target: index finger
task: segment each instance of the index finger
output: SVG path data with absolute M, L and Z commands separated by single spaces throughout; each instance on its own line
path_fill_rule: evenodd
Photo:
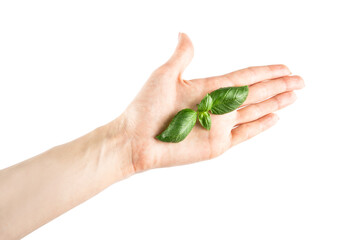
M 277 78 L 285 76 L 292 74 L 286 65 L 280 64 L 276 65 L 270 65 L 262 66 L 250 67 L 232 72 L 228 73 L 224 75 L 212 77 L 204 79 L 205 80 L 204 84 L 210 84 L 211 87 L 215 87 L 219 88 L 221 87 L 250 85 L 259 82 L 266 80 Z
M 223 77 L 227 78 L 231 81 L 236 85 L 250 85 L 261 81 L 280 77 L 285 76 L 291 74 L 291 73 L 287 66 L 283 65 L 266 65 L 268 66 L 264 66 L 250 67 L 229 73 L 222 76 Z

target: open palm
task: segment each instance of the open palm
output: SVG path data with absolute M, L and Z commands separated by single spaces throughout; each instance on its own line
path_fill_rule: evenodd
M 164 167 L 185 164 L 213 158 L 221 154 L 231 147 L 254 136 L 270 127 L 276 123 L 277 117 L 273 112 L 294 102 L 296 97 L 292 91 L 304 87 L 304 82 L 300 76 L 291 76 L 288 68 L 283 65 L 276 65 L 252 67 L 232 72 L 225 75 L 200 79 L 188 80 L 182 79 L 182 73 L 193 57 L 193 46 L 187 35 L 183 33 L 179 35 L 178 46 L 169 61 L 154 71 L 138 95 L 122 115 L 124 120 L 126 133 L 131 136 L 132 156 L 133 164 L 136 171 L 142 171 L 158 167 Z M 186 139 L 178 143 L 166 143 L 158 140 L 154 137 L 164 130 L 177 112 L 185 108 L 190 108 L 196 110 L 196 106 L 206 94 L 221 87 L 240 86 L 249 85 L 249 94 L 247 99 L 240 109 L 223 115 L 211 115 L 212 125 L 210 132 L 203 128 L 197 123 Z

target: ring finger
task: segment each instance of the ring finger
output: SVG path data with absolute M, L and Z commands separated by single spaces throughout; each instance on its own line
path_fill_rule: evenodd
M 262 102 L 250 105 L 246 107 L 237 110 L 236 122 L 235 125 L 238 125 L 244 123 L 253 121 L 262 117 L 268 114 L 283 108 L 291 104 L 296 101 L 296 97 L 295 93 L 291 91 L 292 92 L 288 92 L 282 93 Z

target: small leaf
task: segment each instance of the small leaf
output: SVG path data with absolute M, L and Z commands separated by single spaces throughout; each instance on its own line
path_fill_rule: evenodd
M 214 91 L 210 93 L 210 95 L 213 101 L 212 107 L 210 111 L 214 114 L 224 114 L 232 111 L 237 109 L 246 99 L 248 95 L 248 86 L 244 86 L 240 87 L 231 87 L 221 88 Z
M 198 106 L 198 112 L 207 112 L 211 109 L 213 101 L 212 98 L 208 93 L 197 106 Z
M 201 112 L 200 114 L 199 112 L 198 118 L 200 123 L 205 129 L 210 130 L 211 126 L 211 118 L 209 113 L 207 112 Z
M 196 111 L 195 111 L 191 109 L 184 109 L 180 111 L 179 111 L 172 120 L 167 128 L 162 133 L 155 137 L 159 140 L 165 142 L 172 142 L 176 143 L 181 141 L 185 139 L 186 137 L 190 132 L 194 126 L 196 122 L 197 115 Z

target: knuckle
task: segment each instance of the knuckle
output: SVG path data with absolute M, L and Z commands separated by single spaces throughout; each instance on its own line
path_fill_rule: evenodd
M 283 99 L 283 97 L 277 96 L 275 96 L 272 102 L 273 102 L 273 109 L 276 110 L 280 109 L 281 108 L 283 104 L 282 105 Z
M 257 93 L 256 94 L 259 98 L 264 99 L 268 96 L 268 89 L 265 83 L 259 83 L 257 90 L 256 89 Z
M 291 81 L 293 80 L 292 76 L 284 76 L 286 77 L 282 77 L 280 81 L 281 86 L 281 90 L 284 91 L 286 91 L 290 89 L 291 87 Z
M 253 105 L 251 108 L 250 112 L 253 118 L 255 119 L 259 118 L 262 114 L 262 110 L 259 105 Z
M 251 66 L 249 67 L 248 67 L 244 69 L 244 73 L 246 78 L 250 79 L 250 82 L 254 82 L 255 76 L 256 76 L 255 67 Z

